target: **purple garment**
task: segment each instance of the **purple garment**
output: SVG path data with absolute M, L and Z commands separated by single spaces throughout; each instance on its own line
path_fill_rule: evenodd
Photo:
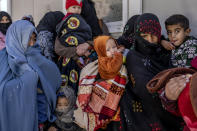
M 4 34 L 0 32 L 0 49 L 1 51 L 4 47 L 5 49 L 5 35 Z

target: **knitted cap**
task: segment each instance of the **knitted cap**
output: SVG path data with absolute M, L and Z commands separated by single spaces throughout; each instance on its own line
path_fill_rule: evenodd
M 69 7 L 74 6 L 80 6 L 82 9 L 82 0 L 66 0 L 66 11 Z
M 158 37 L 158 38 L 160 42 L 161 32 L 161 28 L 159 20 L 157 16 L 153 14 L 149 13 L 146 13 L 142 14 L 142 15 L 138 17 L 137 22 L 137 24 L 135 32 L 139 34 L 141 33 L 145 33 L 152 34 Z

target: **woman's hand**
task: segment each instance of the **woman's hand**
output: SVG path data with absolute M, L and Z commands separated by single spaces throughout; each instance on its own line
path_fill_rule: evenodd
M 167 50 L 171 50 L 175 49 L 175 46 L 168 41 L 164 40 L 161 40 L 161 45 Z
M 188 75 L 184 75 L 177 77 L 171 78 L 167 84 L 166 83 L 165 89 L 165 93 L 166 97 L 170 100 L 177 100 L 180 94 L 186 86 L 186 83 L 189 82 L 189 78 L 193 75 L 190 74 L 186 74 Z
M 77 55 L 81 56 L 85 55 L 85 54 L 87 51 L 90 45 L 87 43 L 82 43 L 84 44 L 80 44 L 76 47 L 77 51 L 76 50 Z

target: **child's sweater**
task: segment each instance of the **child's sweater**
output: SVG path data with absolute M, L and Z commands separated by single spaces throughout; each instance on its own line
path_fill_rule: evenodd
M 173 66 L 178 67 L 191 67 L 191 60 L 197 56 L 197 39 L 194 37 L 191 36 L 187 37 L 185 41 L 178 47 L 175 48 L 177 49 L 172 50 L 171 61 L 173 65 Z

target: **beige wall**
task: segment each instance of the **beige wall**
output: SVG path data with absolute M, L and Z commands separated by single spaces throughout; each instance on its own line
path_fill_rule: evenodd
M 163 28 L 163 32 L 165 35 L 165 30 L 164 23 L 165 19 L 169 16 L 176 13 L 180 13 L 185 15 L 189 18 L 192 31 L 192 35 L 193 35 L 197 36 L 197 17 L 196 10 L 197 0 L 142 0 L 142 11 L 143 13 L 147 12 L 151 12 L 157 14 L 161 22 L 161 24 Z M 42 17 L 46 12 L 51 10 L 52 11 L 58 10 L 63 11 L 65 0 L 11 0 L 12 10 L 11 8 L 12 14 L 11 12 L 13 20 L 21 19 L 22 15 L 32 14 L 35 20 L 36 25 Z M 102 0 L 92 0 L 95 1 L 104 1 Z M 134 2 L 136 0 L 129 0 L 127 1 L 132 1 Z M 122 0 L 125 1 L 127 0 Z
M 62 11 L 63 8 L 62 3 L 63 3 L 62 0 L 12 0 L 12 17 L 14 21 L 22 18 L 22 16 L 30 14 L 34 17 L 34 20 L 36 24 L 37 25 L 39 21 L 43 16 L 46 12 L 51 11 Z
M 167 17 L 168 17 L 173 14 L 182 14 L 189 18 L 190 22 L 190 26 L 192 30 L 191 34 L 197 37 L 197 16 L 196 12 L 197 0 L 143 0 L 143 11 L 144 13 L 147 12 L 155 13 L 159 18 L 162 26 L 163 28 L 163 33 L 166 34 L 164 23 Z

